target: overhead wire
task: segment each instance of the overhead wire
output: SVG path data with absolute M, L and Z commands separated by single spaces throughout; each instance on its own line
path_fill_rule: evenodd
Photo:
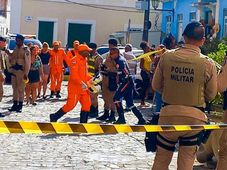
M 71 3 L 82 6 L 93 8 L 107 10 L 113 11 L 126 12 L 138 13 L 142 13 L 144 11 L 132 10 L 116 9 L 117 8 L 125 8 L 129 9 L 131 7 L 116 6 L 114 7 L 116 8 L 110 8 L 102 6 L 92 5 L 90 4 L 80 3 L 69 0 L 65 0 L 65 2 Z M 150 12 L 153 13 L 157 13 L 155 12 Z

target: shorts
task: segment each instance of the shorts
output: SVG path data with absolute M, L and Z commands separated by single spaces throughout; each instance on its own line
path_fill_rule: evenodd
M 29 83 L 36 83 L 40 81 L 40 77 L 39 70 L 30 70 L 28 75 L 29 81 Z
M 44 76 L 45 75 L 49 75 L 50 73 L 50 68 L 48 64 L 44 64 L 43 67 Z

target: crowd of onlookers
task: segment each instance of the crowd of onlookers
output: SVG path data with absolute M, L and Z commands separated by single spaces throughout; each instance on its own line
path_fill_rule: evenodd
M 44 42 L 41 49 L 36 45 L 31 44 L 27 44 L 30 51 L 30 67 L 27 79 L 23 81 L 26 83 L 25 92 L 25 98 L 26 104 L 31 104 L 35 106 L 38 98 L 46 99 L 47 95 L 48 83 L 51 82 L 50 69 L 51 51 L 54 51 L 55 45 L 57 42 L 56 52 L 58 49 L 62 49 L 63 56 L 63 60 L 65 60 L 64 56 L 70 56 L 72 50 L 68 49 L 69 48 L 63 49 L 60 41 L 56 41 L 52 43 L 53 47 L 51 49 L 48 43 Z M 140 85 L 140 91 L 141 107 L 149 107 L 150 105 L 144 101 L 148 99 L 153 99 L 156 105 L 154 112 L 159 112 L 161 108 L 162 103 L 161 99 L 161 95 L 157 92 L 153 92 L 151 85 L 153 75 L 159 61 L 161 55 L 163 51 L 143 58 L 139 60 L 132 60 L 137 57 L 133 52 L 134 47 L 130 44 L 126 44 L 125 47 L 124 52 L 121 51 L 121 55 L 125 58 L 128 64 L 130 73 L 134 76 L 140 74 L 142 81 Z M 153 45 L 150 46 L 148 42 L 141 42 L 140 47 L 143 51 L 143 53 L 149 53 L 147 52 L 163 49 L 172 49 L 176 48 L 176 42 L 174 37 L 170 34 L 164 39 L 162 43 L 156 47 Z M 60 99 L 60 90 L 54 91 L 50 88 L 51 92 L 50 97 L 52 98 L 55 93 Z M 94 42 L 95 46 L 95 53 L 97 53 L 97 46 Z M 54 59 L 52 65 L 59 61 Z M 75 45 L 80 43 L 76 40 L 77 44 L 73 44 L 75 50 L 76 49 Z M 61 67 L 67 66 L 66 61 Z M 181 42 L 177 45 L 182 46 Z M 64 74 L 62 70 L 62 75 Z M 104 57 L 105 60 L 105 56 L 100 56 Z M 140 70 L 140 73 L 137 71 Z

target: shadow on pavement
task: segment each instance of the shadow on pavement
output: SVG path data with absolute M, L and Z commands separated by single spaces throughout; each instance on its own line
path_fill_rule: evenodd
M 46 100 L 47 101 L 49 101 L 54 103 L 57 102 L 66 101 L 68 99 L 64 98 L 59 98 L 61 99 L 56 98 L 50 99 L 51 98 L 47 99 Z M 44 101 L 45 101 L 45 100 L 44 100 Z
M 7 109 L 6 111 L 0 112 L 6 116 L 8 116 L 15 113 L 15 112 L 10 112 L 10 111 L 8 111 L 8 108 L 4 108 Z M 9 107 L 10 108 L 10 107 Z
M 13 95 L 11 94 L 9 95 L 3 95 L 4 98 L 9 97 L 13 97 Z
M 73 118 L 68 117 L 64 119 L 60 122 L 66 123 L 70 122 L 77 123 L 80 121 L 80 117 L 74 118 Z
M 215 168 L 210 167 L 206 167 L 203 165 L 197 165 L 193 167 L 193 170 L 214 170 Z

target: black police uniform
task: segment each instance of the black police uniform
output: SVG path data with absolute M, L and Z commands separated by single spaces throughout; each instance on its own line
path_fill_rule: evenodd
M 124 124 L 126 123 L 124 115 L 124 111 L 122 105 L 122 99 L 124 98 L 126 102 L 127 107 L 132 110 L 132 111 L 138 119 L 138 124 L 145 124 L 146 122 L 143 117 L 141 113 L 136 107 L 133 102 L 133 95 L 134 83 L 127 64 L 126 60 L 121 56 L 120 56 L 116 59 L 115 59 L 118 75 L 117 81 L 118 85 L 118 87 L 114 96 L 114 102 L 116 106 L 117 111 L 119 115 L 119 117 L 115 124 Z

